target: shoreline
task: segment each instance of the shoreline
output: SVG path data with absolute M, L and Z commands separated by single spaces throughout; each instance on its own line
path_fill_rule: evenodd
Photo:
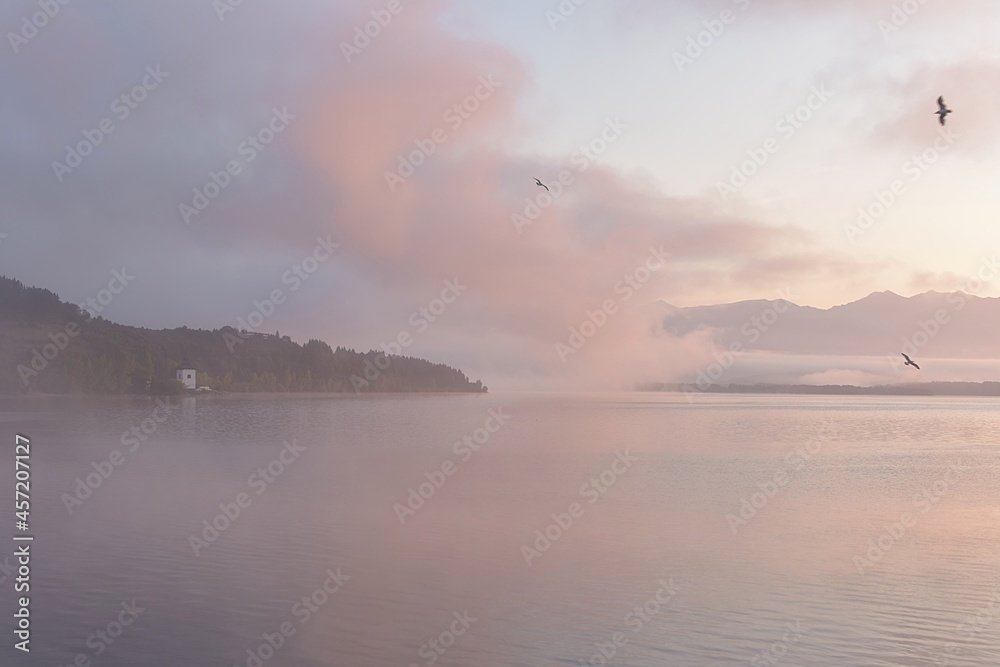
M 749 395 L 807 395 L 811 396 L 834 395 L 859 396 L 905 396 L 928 397 L 938 396 L 969 397 L 1000 397 L 1000 382 L 930 382 L 901 385 L 882 385 L 866 386 L 844 385 L 793 385 L 771 384 L 741 385 L 710 385 L 704 388 L 694 385 L 667 383 L 651 383 L 640 387 L 639 391 L 649 393 L 710 394 Z
M 209 392 L 194 392 L 179 394 L 154 395 L 150 394 L 110 394 L 52 393 L 0 394 L 0 399 L 82 398 L 119 399 L 152 399 L 197 398 L 227 400 L 225 399 L 256 397 L 266 398 L 289 397 L 358 397 L 379 396 L 383 397 L 400 396 L 420 396 L 437 395 L 441 396 L 464 395 L 488 395 L 488 392 L 474 391 L 418 391 L 396 392 L 230 392 L 213 391 Z

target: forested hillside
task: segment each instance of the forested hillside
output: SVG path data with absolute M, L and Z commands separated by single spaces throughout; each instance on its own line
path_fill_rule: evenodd
M 285 336 L 240 332 L 230 327 L 212 331 L 191 329 L 153 330 L 120 325 L 61 301 L 56 294 L 0 275 L 0 394 L 46 393 L 93 394 L 172 393 L 180 390 L 174 374 L 181 362 L 189 362 L 197 371 L 197 385 L 230 392 L 322 391 L 327 392 L 402 392 L 419 391 L 468 392 L 487 391 L 481 382 L 471 382 L 460 370 L 414 358 L 381 354 L 375 351 L 361 353 L 313 339 L 301 346 Z

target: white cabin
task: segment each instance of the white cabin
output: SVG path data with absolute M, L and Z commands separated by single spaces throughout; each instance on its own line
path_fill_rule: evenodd
M 176 373 L 176 379 L 184 384 L 187 389 L 196 390 L 196 370 L 189 364 L 182 364 Z

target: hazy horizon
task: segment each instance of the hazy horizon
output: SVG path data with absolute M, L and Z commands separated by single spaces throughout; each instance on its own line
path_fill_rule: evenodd
M 1000 318 L 1000 298 L 931 290 L 907 298 L 889 291 L 876 292 L 854 302 L 821 309 L 794 303 L 785 292 L 777 298 L 678 308 L 662 301 L 637 305 L 631 317 L 645 321 L 650 328 L 649 347 L 686 344 L 691 354 L 685 365 L 665 372 L 645 372 L 639 380 L 623 377 L 617 381 L 588 384 L 560 382 L 538 377 L 504 378 L 492 387 L 496 391 L 604 392 L 640 389 L 649 384 L 677 384 L 704 390 L 709 384 L 848 385 L 864 386 L 938 382 L 989 382 L 1000 378 L 1000 343 L 988 325 Z M 583 324 L 571 328 L 569 339 L 557 346 L 557 353 L 568 362 L 588 346 L 616 314 L 593 310 Z M 359 350 L 411 356 L 405 342 L 391 340 L 382 346 L 362 345 Z M 922 373 L 906 366 L 900 352 L 915 356 L 924 365 Z M 93 317 L 101 306 L 92 298 L 78 306 Z M 235 329 L 254 332 L 254 326 L 241 318 Z M 193 328 L 181 323 L 166 330 Z

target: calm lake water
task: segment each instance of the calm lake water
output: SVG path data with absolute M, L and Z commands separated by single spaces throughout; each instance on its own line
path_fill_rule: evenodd
M 459 396 L 177 398 L 169 415 L 147 399 L 32 399 L 1 402 L 4 538 L 13 546 L 14 433 L 31 437 L 32 655 L 14 651 L 11 629 L 5 630 L 0 664 L 69 665 L 81 654 L 98 666 L 518 666 L 615 665 L 624 667 L 730 665 L 849 666 L 1000 665 L 1000 410 L 994 398 L 699 396 L 693 403 L 671 394 L 571 395 L 492 394 Z M 13 575 L 3 581 L 2 611 L 9 620 L 14 610 Z

